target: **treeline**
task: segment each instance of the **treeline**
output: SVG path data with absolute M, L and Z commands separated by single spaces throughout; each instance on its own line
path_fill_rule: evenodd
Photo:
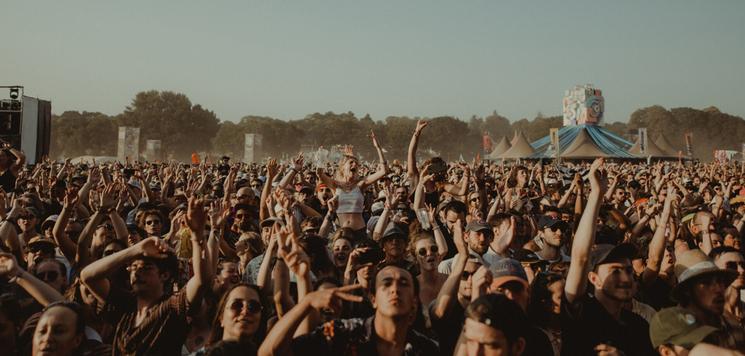
M 95 112 L 68 111 L 53 117 L 51 155 L 56 158 L 86 155 L 116 156 L 117 126 L 141 126 L 140 145 L 144 149 L 146 139 L 160 139 L 165 154 L 171 158 L 186 160 L 192 152 L 207 152 L 213 155 L 224 154 L 240 159 L 243 155 L 244 133 L 257 133 L 263 135 L 263 153 L 268 156 L 293 155 L 300 150 L 340 144 L 354 144 L 356 152 L 366 157 L 375 157 L 369 135 L 373 129 L 385 148 L 389 158 L 405 158 L 409 140 L 418 119 L 426 119 L 431 122 L 421 139 L 419 149 L 422 154 L 437 154 L 447 159 L 471 157 L 481 150 L 483 132 L 488 132 L 496 143 L 503 135 L 510 139 L 516 130 L 522 130 L 531 142 L 546 135 L 551 127 L 562 127 L 561 116 L 544 117 L 540 114 L 531 120 L 524 118 L 513 122 L 495 112 L 485 117 L 474 116 L 465 121 L 449 116 L 429 118 L 391 116 L 377 121 L 367 115 L 359 117 L 352 113 L 314 113 L 299 119 L 286 121 L 260 116 L 245 116 L 237 122 L 219 120 L 213 112 L 193 103 L 184 95 L 171 92 L 146 91 L 137 94 L 130 105 L 120 115 L 110 116 Z M 700 110 L 688 108 L 676 108 L 668 110 L 658 105 L 636 110 L 627 123 L 614 122 L 604 127 L 633 141 L 637 127 L 647 127 L 649 137 L 655 140 L 662 131 L 676 148 L 684 149 L 684 133 L 693 132 L 694 155 L 701 160 L 710 160 L 714 149 L 740 149 L 745 133 L 745 122 L 742 118 L 722 113 L 715 108 Z

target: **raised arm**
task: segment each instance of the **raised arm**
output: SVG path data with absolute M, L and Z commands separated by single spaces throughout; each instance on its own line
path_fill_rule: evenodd
M 73 241 L 72 241 L 64 230 L 67 225 L 71 215 L 80 201 L 79 196 L 73 191 L 68 191 L 63 200 L 63 207 L 56 221 L 52 231 L 52 234 L 63 255 L 70 261 L 75 261 L 75 259 L 77 248 L 77 244 Z
M 417 186 L 418 182 L 417 181 L 418 175 L 419 173 L 417 167 L 416 153 L 418 145 L 420 135 L 424 128 L 428 126 L 428 122 L 420 119 L 417 123 L 415 130 L 410 141 L 407 158 L 407 175 L 411 186 Z
M 338 308 L 342 301 L 357 302 L 361 302 L 363 297 L 350 294 L 361 287 L 361 285 L 351 285 L 337 288 L 326 289 L 313 292 L 307 295 L 294 307 L 277 322 L 266 337 L 258 351 L 258 356 L 287 355 L 292 355 L 291 342 L 292 337 L 300 324 L 309 313 L 313 310 L 319 311 L 329 308 Z
M 278 171 L 278 167 L 277 163 L 275 159 L 269 159 L 266 169 L 267 171 L 266 179 L 262 188 L 260 203 L 260 220 L 265 220 L 271 216 L 270 211 L 274 208 L 266 205 L 266 199 L 270 196 L 272 188 L 272 184 L 275 177 Z
M 567 299 L 571 304 L 585 293 L 587 284 L 587 276 L 589 268 L 589 255 L 594 242 L 596 223 L 602 198 L 606 183 L 601 175 L 600 169 L 604 163 L 603 158 L 597 158 L 590 167 L 589 177 L 591 188 L 586 207 L 583 213 L 576 232 L 573 242 L 571 254 L 571 260 L 567 276 L 565 287 L 565 294 Z
M 666 242 L 665 235 L 670 218 L 672 206 L 672 203 L 675 199 L 676 191 L 670 184 L 667 189 L 667 193 L 660 219 L 660 224 L 657 228 L 649 245 L 649 253 L 646 267 L 642 274 L 642 282 L 647 285 L 653 282 L 660 270 L 660 267 L 664 253 Z
M 453 303 L 457 303 L 457 293 L 459 285 L 461 281 L 461 276 L 468 260 L 468 251 L 465 244 L 462 225 L 460 220 L 457 220 L 453 226 L 453 238 L 459 253 L 453 259 L 451 268 L 451 272 L 447 279 L 444 283 L 434 303 L 431 317 L 439 319 L 443 318 Z
M 43 306 L 45 306 L 53 302 L 65 299 L 59 292 L 46 283 L 40 280 L 20 267 L 14 256 L 8 253 L 0 253 L 0 276 L 5 277 L 11 282 L 14 282 L 22 288 L 38 302 Z
M 120 270 L 132 261 L 141 256 L 163 258 L 167 256 L 166 253 L 170 250 L 167 244 L 158 237 L 150 237 L 130 247 L 110 255 L 94 261 L 80 271 L 81 280 L 96 298 L 100 302 L 105 303 L 109 293 L 110 287 L 108 276 Z
M 188 208 L 185 220 L 187 225 L 191 231 L 192 257 L 192 262 L 194 273 L 185 286 L 187 302 L 191 305 L 199 306 L 198 302 L 209 276 L 210 269 L 205 260 L 203 252 L 205 240 L 204 236 L 207 217 L 203 201 L 193 196 L 188 200 Z
M 382 147 L 380 145 L 373 131 L 371 131 L 370 136 L 372 138 L 373 144 L 378 154 L 379 159 L 379 163 L 378 170 L 374 173 L 364 178 L 362 186 L 363 188 L 370 185 L 375 183 L 378 180 L 384 177 L 388 172 L 388 165 L 385 159 Z

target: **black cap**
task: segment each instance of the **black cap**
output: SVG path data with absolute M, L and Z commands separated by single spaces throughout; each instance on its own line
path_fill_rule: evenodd
M 545 215 L 544 215 L 539 218 L 538 226 L 539 230 L 542 230 L 546 228 L 552 228 L 557 226 L 562 227 L 566 227 L 566 222 L 563 222 L 565 221 L 559 219 L 555 219 L 549 216 Z
M 591 266 L 593 270 L 599 265 L 607 262 L 611 262 L 614 260 L 626 258 L 633 261 L 637 254 L 637 249 L 633 244 L 627 243 L 623 243 L 618 245 L 603 244 L 595 245 L 592 250 L 590 255 L 591 259 Z
M 380 240 L 382 242 L 391 239 L 397 238 L 405 240 L 408 240 L 408 235 L 399 227 L 395 224 L 391 224 L 385 231 L 383 235 Z

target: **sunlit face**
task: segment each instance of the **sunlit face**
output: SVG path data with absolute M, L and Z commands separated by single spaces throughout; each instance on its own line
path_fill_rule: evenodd
M 239 189 L 236 193 L 235 199 L 234 200 L 235 204 L 246 204 L 250 205 L 254 202 L 255 196 L 254 192 L 251 188 L 247 187 L 244 187 Z
M 75 355 L 77 350 L 83 341 L 83 334 L 77 332 L 76 327 L 77 315 L 67 307 L 57 306 L 49 309 L 43 313 L 35 330 L 34 334 L 32 351 L 34 356 L 44 355 L 55 356 L 62 356 Z
M 551 227 L 547 227 L 543 229 L 542 233 L 543 239 L 546 243 L 548 245 L 552 247 L 558 248 L 562 246 L 563 242 L 563 234 L 562 225 L 558 224 Z
M 493 240 L 493 236 L 490 230 L 482 230 L 478 231 L 469 231 L 467 237 L 467 241 L 469 248 L 480 255 L 482 255 L 486 253 L 492 240 Z
M 433 238 L 425 238 L 417 241 L 415 245 L 415 254 L 418 265 L 422 270 L 429 271 L 436 271 L 441 259 L 438 253 L 438 248 Z
M 255 334 L 259 328 L 261 321 L 262 312 L 262 307 L 259 296 L 254 289 L 246 286 L 240 286 L 235 288 L 229 293 L 225 307 L 222 313 L 221 325 L 223 328 L 223 341 L 234 341 L 245 340 Z
M 409 272 L 401 268 L 393 266 L 388 266 L 379 271 L 376 276 L 376 288 L 373 303 L 377 314 L 392 318 L 406 317 L 407 316 L 412 317 L 417 310 L 413 277 Z
M 740 250 L 740 238 L 729 233 L 724 236 L 723 241 L 723 246 L 727 246 Z
M 352 247 L 350 241 L 344 238 L 339 238 L 332 244 L 332 254 L 334 262 L 337 267 L 342 267 L 346 266 Z
M 634 293 L 634 271 L 630 260 L 627 259 L 620 262 L 603 263 L 597 267 L 597 272 L 589 272 L 590 281 L 594 286 L 597 293 L 602 293 L 607 297 L 620 302 L 630 301 Z
M 37 221 L 36 217 L 28 213 L 20 216 L 19 217 L 17 221 L 21 231 L 26 232 L 32 232 L 35 228 Z
M 160 236 L 162 229 L 162 220 L 158 215 L 154 214 L 150 214 L 145 217 L 144 222 L 144 229 L 148 236 Z
M 152 262 L 141 260 L 135 260 L 127 267 L 130 274 L 130 283 L 132 287 L 132 291 L 136 294 L 151 293 L 160 291 L 162 294 L 163 284 L 167 279 L 166 274 L 160 272 L 157 266 Z
M 466 345 L 466 355 L 471 356 L 508 356 L 519 355 L 524 347 L 524 341 L 520 342 L 515 345 L 510 344 L 503 332 L 473 319 L 466 318 L 463 328 L 463 335 Z

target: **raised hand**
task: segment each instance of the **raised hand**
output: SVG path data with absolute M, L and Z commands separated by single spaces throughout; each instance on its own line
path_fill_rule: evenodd
M 0 253 L 0 276 L 10 279 L 18 275 L 20 268 L 16 259 L 12 254 L 8 253 Z
M 429 121 L 419 120 L 418 119 L 415 130 L 415 134 L 417 135 L 421 134 L 421 131 L 429 125 Z
M 376 149 L 378 149 L 381 147 L 379 143 L 373 130 L 371 130 L 370 133 L 369 137 L 372 139 L 373 144 Z
M 117 201 L 118 190 L 119 186 L 116 184 L 110 184 L 109 186 L 105 187 L 100 197 L 100 201 L 99 208 L 102 209 L 108 209 L 112 208 L 116 205 Z
M 270 158 L 268 162 L 266 167 L 267 171 L 267 175 L 270 177 L 276 177 L 277 174 L 279 170 L 279 166 L 275 158 Z
M 278 252 L 279 256 L 283 259 L 290 270 L 298 277 L 305 276 L 310 270 L 310 259 L 295 238 L 290 237 L 289 242 L 289 246 L 286 245 L 281 247 Z
M 335 213 L 339 205 L 339 197 L 338 195 L 334 195 L 333 197 L 326 202 L 328 208 L 328 212 L 331 213 Z
M 354 291 L 362 289 L 364 287 L 358 283 L 354 285 L 349 285 L 330 289 L 320 290 L 307 294 L 304 298 L 309 304 L 313 308 L 319 311 L 327 309 L 333 309 L 337 311 L 341 308 L 341 301 L 360 302 L 363 300 L 362 296 L 351 294 Z
M 453 240 L 456 246 L 458 253 L 464 256 L 468 256 L 468 251 L 466 243 L 464 237 L 465 239 L 462 223 L 459 218 L 453 225 L 452 231 L 453 233 Z
M 160 258 L 166 258 L 171 250 L 166 241 L 163 240 L 156 236 L 153 236 L 143 240 L 136 245 L 140 254 L 145 257 Z
M 203 233 L 206 225 L 207 218 L 204 207 L 204 201 L 191 196 L 188 201 L 188 207 L 187 212 L 185 217 L 187 226 L 195 233 Z
M 589 174 L 589 178 L 592 190 L 597 191 L 603 193 L 607 188 L 608 183 L 605 176 L 601 170 L 604 166 L 604 158 L 601 157 L 594 160 L 590 167 Z
M 68 189 L 63 199 L 63 208 L 76 208 L 79 202 L 79 197 L 78 193 L 74 190 L 72 189 Z
M 295 171 L 299 173 L 302 169 L 303 168 L 304 158 L 302 152 L 300 152 L 295 158 L 293 162 L 293 167 Z

